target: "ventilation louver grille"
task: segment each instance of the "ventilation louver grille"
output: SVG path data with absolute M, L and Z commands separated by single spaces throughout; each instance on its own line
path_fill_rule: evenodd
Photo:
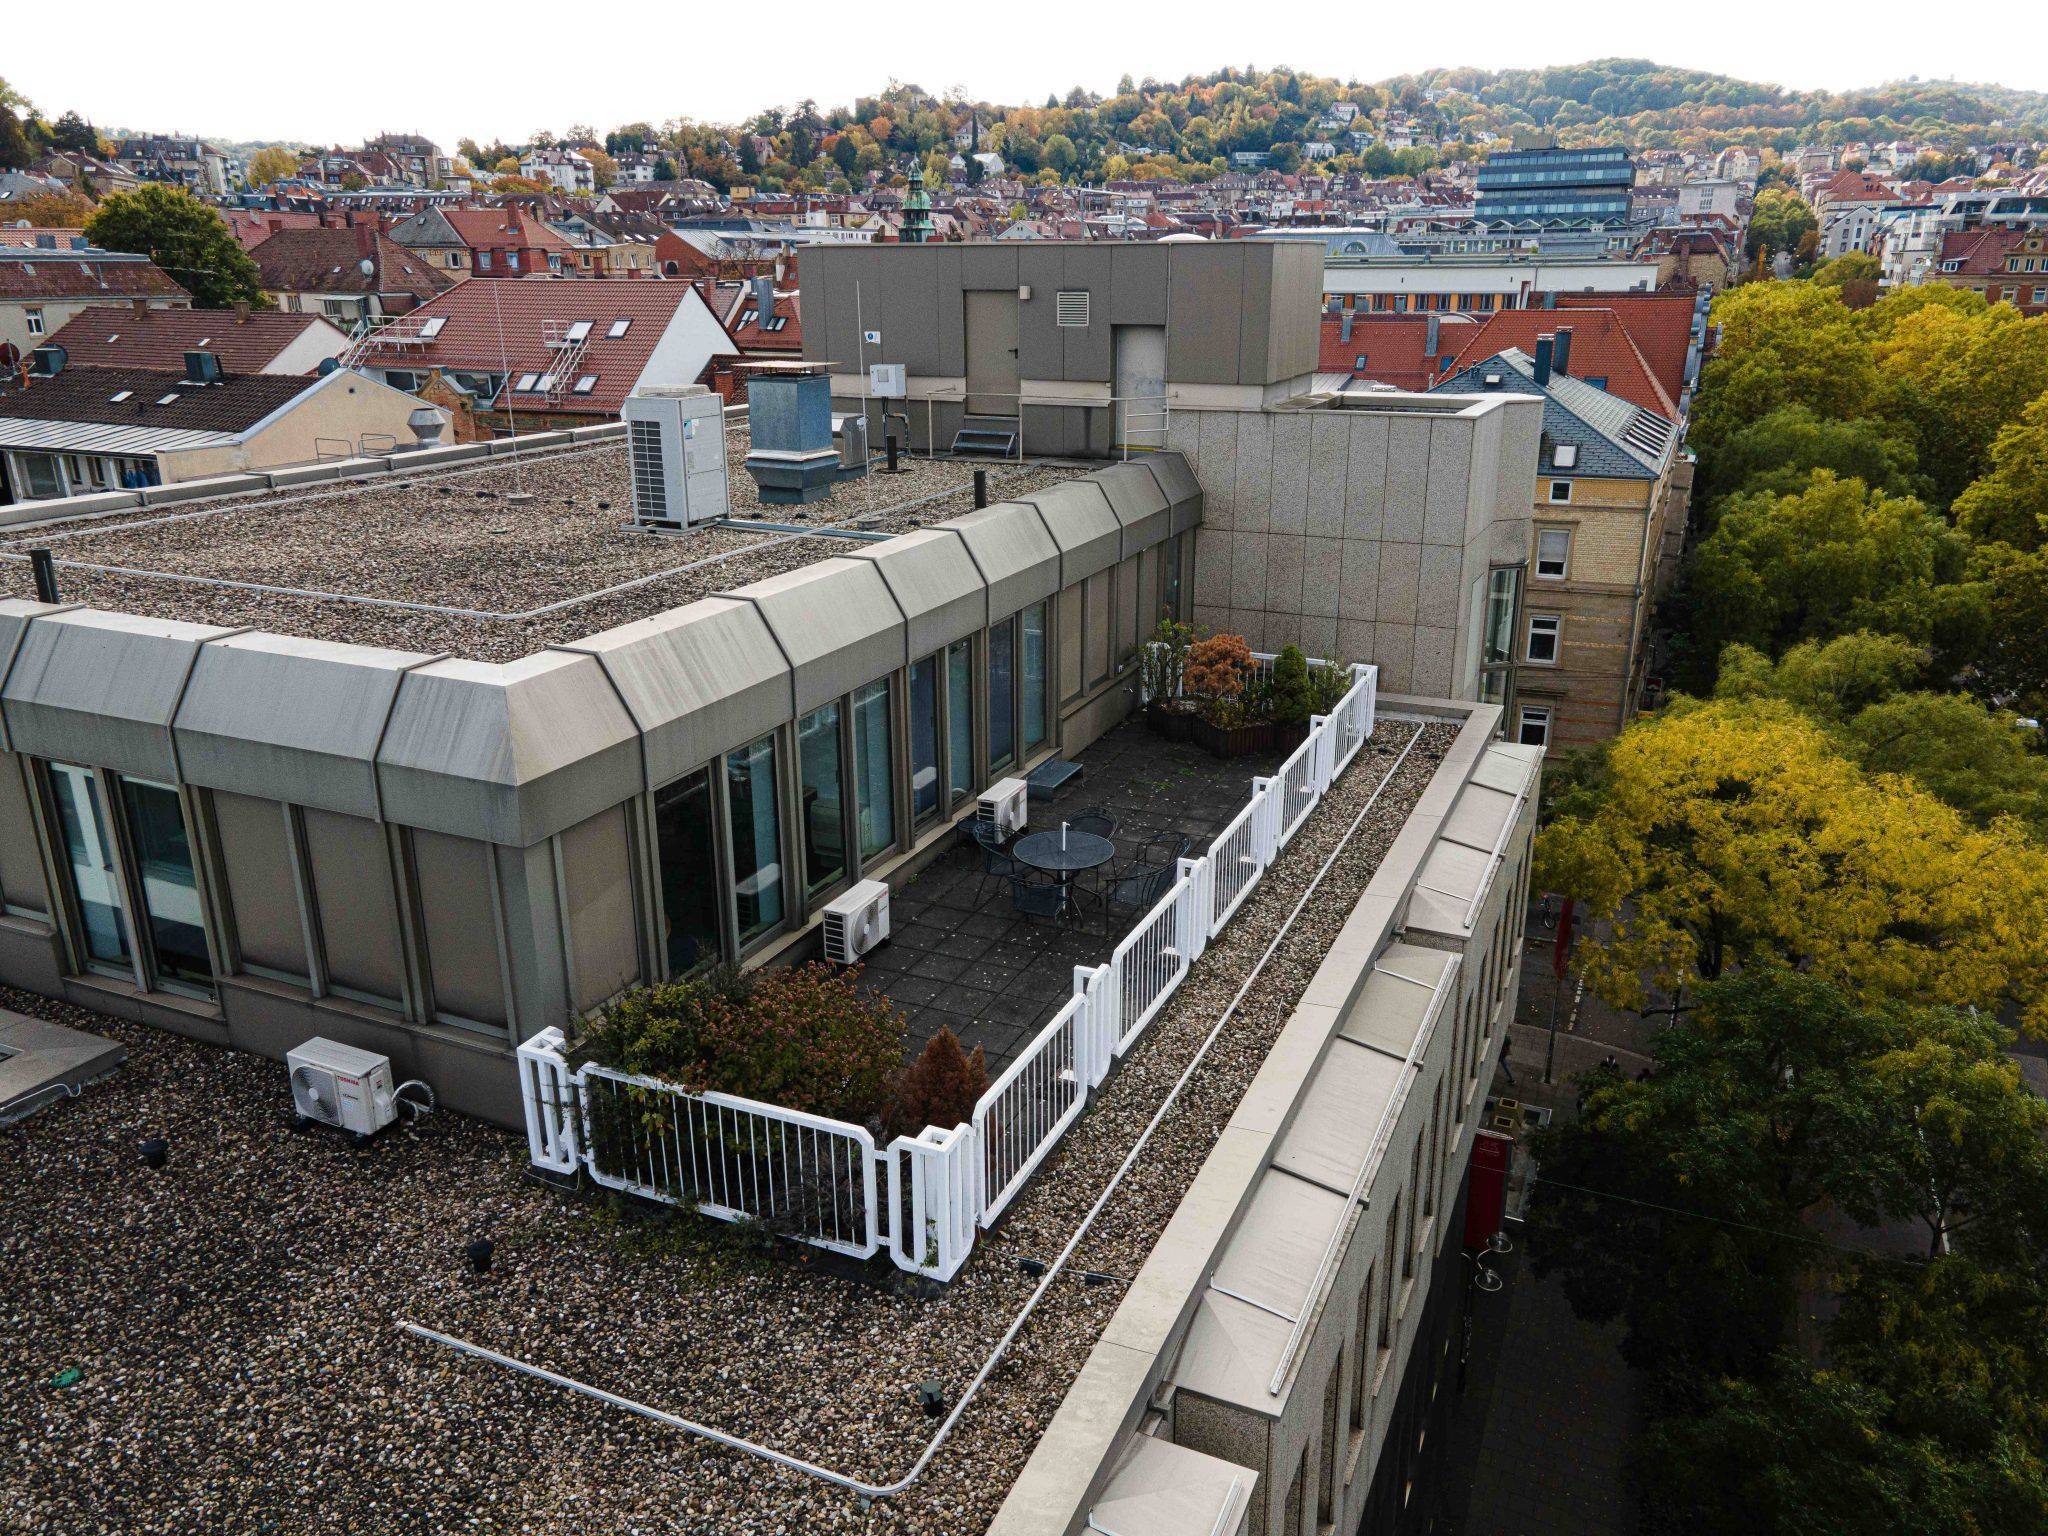
M 635 513 L 642 521 L 663 519 L 667 517 L 665 472 L 661 427 L 659 421 L 635 420 L 630 423 L 629 445 Z
M 1090 324 L 1090 293 L 1084 290 L 1076 291 L 1058 291 L 1055 296 L 1055 319 L 1057 327 L 1084 328 Z

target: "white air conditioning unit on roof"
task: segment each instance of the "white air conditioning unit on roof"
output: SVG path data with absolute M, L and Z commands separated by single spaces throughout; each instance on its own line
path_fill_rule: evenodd
M 396 1118 L 396 1100 L 389 1057 L 316 1036 L 287 1053 L 294 1107 L 301 1121 L 335 1126 L 365 1140 Z
M 865 880 L 857 883 L 824 908 L 821 933 L 823 953 L 828 960 L 841 964 L 853 964 L 890 936 L 890 888 L 885 882 Z
M 981 795 L 978 804 L 978 816 L 982 822 L 993 825 L 1000 837 L 1007 838 L 1022 832 L 1027 823 L 1028 801 L 1028 783 L 1022 778 L 1008 777 L 996 781 Z
M 701 385 L 675 387 L 653 386 L 637 389 L 624 403 L 635 524 L 642 527 L 674 530 L 724 517 L 730 509 L 722 398 Z

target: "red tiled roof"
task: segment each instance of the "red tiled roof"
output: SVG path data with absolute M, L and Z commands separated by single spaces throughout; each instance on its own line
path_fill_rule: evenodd
M 350 228 L 284 229 L 249 250 L 264 289 L 271 292 L 354 294 L 369 292 L 406 294 L 417 300 L 429 299 L 449 286 L 450 280 L 417 256 L 366 225 Z M 359 265 L 366 257 L 375 261 L 375 273 L 365 276 Z
M 1558 294 L 1559 308 L 1597 308 L 1609 310 L 1619 318 L 1670 401 L 1679 401 L 1684 391 L 1696 295 L 1689 289 L 1667 289 L 1646 293 Z M 1574 351 L 1579 344 L 1575 332 Z
M 2004 274 L 2006 261 L 2012 250 L 2030 236 L 2037 240 L 2041 238 L 2040 231 L 2020 228 L 1980 228 L 1945 233 L 1939 260 L 1945 266 L 1952 261 L 1961 263 L 1949 275 L 1989 276 Z
M 238 241 L 246 250 L 260 244 L 281 229 L 307 229 L 320 227 L 320 215 L 309 211 L 291 210 L 278 211 L 227 209 L 218 211 Z
M 401 332 L 414 335 L 431 319 L 444 321 L 433 340 L 415 344 L 387 342 L 371 346 L 362 359 L 365 366 L 420 370 L 434 368 L 509 374 L 548 372 L 556 355 L 544 339 L 548 323 L 591 322 L 590 336 L 574 372 L 597 377 L 597 384 L 589 394 L 566 392 L 551 406 L 537 396 L 515 395 L 512 404 L 522 413 L 551 409 L 578 414 L 617 414 L 682 305 L 704 303 L 701 294 L 689 283 L 653 279 L 631 280 L 539 277 L 521 278 L 473 278 L 437 296 L 406 317 Z M 620 319 L 631 322 L 621 337 L 608 334 Z
M 1837 172 L 1817 193 L 1817 198 L 1832 202 L 1890 202 L 1897 196 L 1896 190 L 1889 184 L 1865 171 L 1845 169 Z
M 203 350 L 215 353 L 228 375 L 258 374 L 310 329 L 319 328 L 331 334 L 337 354 L 345 343 L 342 333 L 317 315 L 254 311 L 242 316 L 231 310 L 179 309 L 120 310 L 94 308 L 78 315 L 46 339 L 65 348 L 71 366 L 182 370 L 186 351 Z
M 116 301 L 134 298 L 159 299 L 189 304 L 190 294 L 167 274 L 147 260 L 125 257 L 110 260 L 106 252 L 19 252 L 0 255 L 0 299 L 31 301 L 42 299 L 76 299 Z
M 1435 316 L 1439 323 L 1439 349 L 1433 354 L 1425 352 L 1430 316 L 1417 314 L 1354 314 L 1350 341 L 1344 340 L 1342 314 L 1325 313 L 1322 318 L 1318 370 L 1325 373 L 1342 373 L 1414 392 L 1423 392 L 1445 372 L 1444 366 L 1462 351 L 1479 326 L 1470 316 L 1447 314 Z
M 445 208 L 441 211 L 460 238 L 472 249 L 502 249 L 511 248 L 565 251 L 573 248 L 571 243 L 534 215 L 514 206 Z
M 1568 372 L 1585 381 L 1599 381 L 1605 391 L 1675 422 L 1679 413 L 1615 310 L 1573 306 L 1567 310 L 1521 309 L 1500 311 L 1489 318 L 1455 360 L 1455 368 L 1464 368 L 1513 348 L 1533 357 L 1538 337 L 1569 326 L 1573 333 Z

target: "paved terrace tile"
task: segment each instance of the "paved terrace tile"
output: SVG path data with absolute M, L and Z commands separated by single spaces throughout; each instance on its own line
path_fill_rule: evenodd
M 1128 911 L 1106 918 L 1093 893 L 1102 887 L 1104 871 L 1080 877 L 1081 916 L 1060 924 L 1012 911 L 1004 881 L 984 875 L 980 849 L 963 845 L 949 851 L 892 895 L 894 937 L 867 959 L 863 982 L 899 1005 L 908 1017 L 907 1048 L 913 1056 L 944 1027 L 952 1029 L 967 1051 L 982 1047 L 991 1078 L 1020 1053 L 1072 995 L 1074 967 L 1103 964 L 1135 921 Z M 1167 741 L 1135 718 L 1113 729 L 1078 756 L 1086 771 L 1049 800 L 1033 796 L 1029 829 L 1046 830 L 1087 808 L 1104 807 L 1114 819 L 1117 858 L 1107 873 L 1123 873 L 1126 865 L 1163 862 L 1177 836 L 1189 839 L 1191 855 L 1201 852 L 1250 799 L 1254 776 L 1273 773 L 1283 756 L 1276 752 L 1220 761 L 1192 744 Z

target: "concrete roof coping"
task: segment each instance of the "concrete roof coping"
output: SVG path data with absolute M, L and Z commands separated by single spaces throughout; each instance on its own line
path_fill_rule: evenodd
M 906 627 L 901 609 L 873 561 L 836 556 L 720 594 L 756 605 L 793 671 L 794 709 L 799 716 L 907 665 Z
M 1349 1195 L 1387 1105 L 1402 1091 L 1406 1061 L 1378 1046 L 1342 1037 L 1333 1041 L 1324 1062 L 1303 1093 L 1300 1110 L 1274 1149 L 1273 1164 L 1340 1197 Z M 1409 1034 L 1411 1044 L 1422 1020 L 1417 1019 Z M 1395 988 L 1406 984 L 1377 977 Z M 1327 1235 L 1328 1221 L 1319 1230 Z
M 1052 595 L 1059 587 L 1060 549 L 1036 507 L 1017 502 L 1002 502 L 934 525 L 957 532 L 967 547 L 988 591 L 989 621 L 1004 619 L 1031 603 Z
M 760 610 L 751 602 L 714 596 L 557 647 L 563 653 L 589 655 L 601 665 L 642 735 L 646 785 L 656 789 L 791 719 L 795 708 L 791 668 Z
M 850 551 L 848 557 L 871 562 L 881 574 L 906 621 L 908 654 L 914 660 L 979 630 L 987 620 L 987 596 L 982 577 L 958 530 L 933 526 Z
M 1121 557 L 1122 527 L 1100 485 L 1092 477 L 1066 482 L 1016 499 L 1037 509 L 1061 551 L 1059 586 L 1063 589 L 1115 565 Z
M 1110 1478 L 1090 1508 L 1087 1530 L 1106 1536 L 1206 1536 L 1215 1532 L 1234 1533 L 1257 1488 L 1257 1472 L 1154 1436 L 1132 1436 L 1122 1451 Z
M 432 662 L 404 674 L 378 759 L 385 815 L 392 821 L 511 846 L 528 846 L 639 793 L 644 778 L 639 734 L 594 657 L 546 650 L 505 665 L 454 659 Z

